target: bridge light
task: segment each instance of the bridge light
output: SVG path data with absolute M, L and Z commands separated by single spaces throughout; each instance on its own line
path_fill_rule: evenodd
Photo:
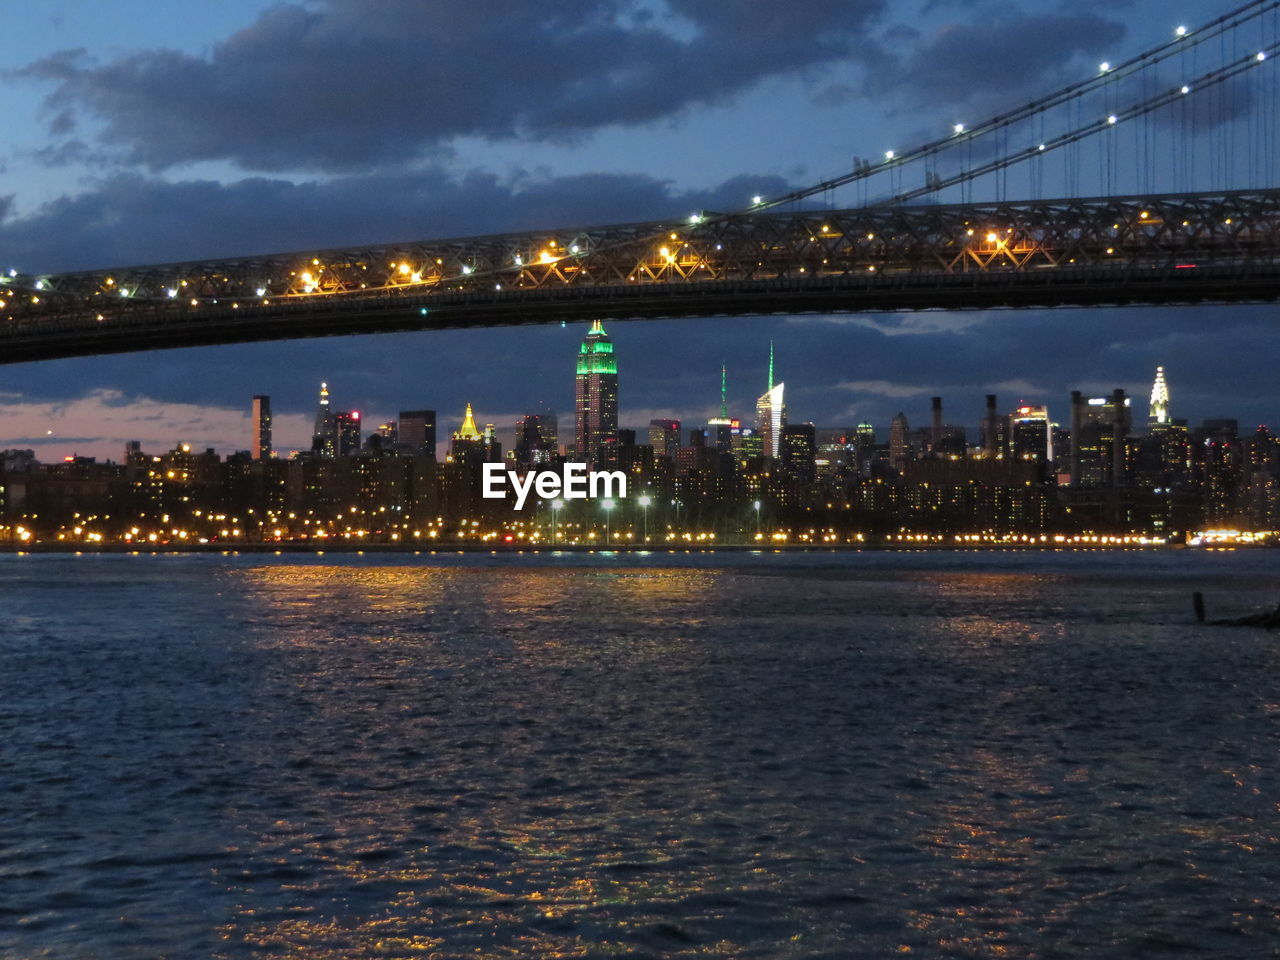
M 406 263 L 402 263 L 398 265 L 398 272 L 402 275 L 408 275 L 411 271 L 410 265 Z
M 1179 25 L 1175 31 L 1175 35 L 1180 38 L 1186 36 L 1188 32 L 1188 28 L 1184 25 Z
M 461 268 L 462 275 L 470 275 L 473 271 L 474 268 L 472 266 L 464 264 Z
M 895 152 L 892 150 L 890 150 L 885 152 L 885 158 L 888 162 L 895 158 Z
M 580 247 L 576 244 L 572 244 L 569 251 L 573 254 L 578 254 Z
M 1045 151 L 1046 149 L 1046 145 L 1042 143 L 1038 146 L 1038 151 Z
M 959 134 L 965 132 L 965 125 L 962 123 L 955 123 L 953 126 L 954 133 Z
M 1191 88 L 1187 85 L 1181 86 L 1181 93 L 1185 95 L 1190 93 Z
M 256 295 L 261 297 L 265 295 L 266 291 L 266 287 L 258 287 L 256 290 Z
M 703 218 L 700 214 L 694 213 L 689 218 L 689 224 L 696 225 L 702 222 Z
M 9 277 L 14 278 L 17 276 L 17 270 L 14 268 L 10 268 L 8 272 Z
M 1108 116 L 1108 125 L 1115 125 L 1118 121 L 1118 117 L 1113 114 Z
M 167 292 L 168 298 L 176 298 L 178 292 L 176 288 L 168 288 Z
M 1111 70 L 1111 63 L 1104 61 L 1099 66 L 1099 72 L 1105 74 Z
M 521 256 L 517 255 L 513 259 L 514 264 L 518 266 L 523 266 L 523 260 Z
M 763 197 L 759 195 L 752 196 L 752 205 L 759 205 L 763 203 Z
M 540 254 L 540 262 L 546 264 L 554 262 L 554 257 L 550 253 L 546 251 L 542 251 Z
M 986 239 L 988 243 L 994 243 L 998 242 L 998 236 L 995 232 L 991 232 L 987 234 Z
M 1267 58 L 1267 54 L 1264 52 L 1259 52 L 1256 56 L 1256 60 L 1259 62 L 1265 61 Z
M 119 291 L 119 295 L 126 298 L 130 295 L 128 289 L 121 288 Z
M 194 298 L 190 299 L 190 304 L 193 308 L 194 307 L 198 306 L 198 300 Z
M 317 258 L 312 261 L 313 266 L 319 266 L 320 262 Z
M 422 276 L 420 272 L 413 272 L 411 275 L 411 280 L 414 282 L 419 282 L 422 280 Z
M 310 285 L 313 283 L 313 278 L 311 272 L 303 272 L 301 275 L 301 279 L 305 285 Z

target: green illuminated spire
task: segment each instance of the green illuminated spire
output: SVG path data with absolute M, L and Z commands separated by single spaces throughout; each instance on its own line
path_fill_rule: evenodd
M 721 419 L 728 419 L 727 408 L 727 378 L 726 365 L 722 363 L 721 394 L 720 415 Z
M 577 372 L 580 376 L 595 373 L 617 374 L 616 360 L 613 355 L 613 345 L 603 328 L 601 321 L 595 320 L 581 344 L 577 364 Z
M 768 375 L 768 386 L 769 390 L 772 390 L 774 383 L 774 347 L 772 339 L 770 342 L 769 364 Z

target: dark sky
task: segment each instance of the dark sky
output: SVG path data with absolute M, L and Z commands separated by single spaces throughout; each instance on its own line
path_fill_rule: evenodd
M 0 79 L 9 135 L 0 145 L 0 267 L 42 271 L 676 216 L 700 209 L 726 209 L 849 169 L 851 156 L 874 157 L 939 136 L 957 122 L 971 123 L 1171 38 L 1177 24 L 1198 25 L 1238 5 L 1200 0 L 1077 2 L 795 0 L 782 5 L 751 0 L 602 0 L 533 4 L 462 0 L 228 0 L 215 4 L 49 0 L 6 12 L 6 58 Z M 716 410 L 720 363 L 728 363 L 732 413 L 747 418 L 764 387 L 769 340 L 776 341 L 778 376 L 787 382 L 792 419 L 834 426 L 869 419 L 881 429 L 898 409 L 923 422 L 931 394 L 944 395 L 950 422 L 976 424 L 987 391 L 1013 402 L 1043 402 L 1061 420 L 1069 390 L 1148 392 L 1155 364 L 1165 365 L 1177 417 L 1238 416 L 1245 426 L 1280 420 L 1273 383 L 1279 355 L 1273 307 L 1209 307 L 637 322 L 610 326 L 620 359 L 622 424 L 640 426 L 659 415 L 699 422 Z M 473 402 L 479 419 L 508 427 L 521 412 L 548 403 L 570 421 L 573 359 L 583 328 L 548 328 L 386 335 L 128 355 L 0 367 L 0 446 L 35 446 L 49 459 L 74 452 L 115 457 L 129 438 L 156 450 L 184 441 L 225 451 L 247 447 L 249 395 L 273 395 L 280 447 L 306 446 L 318 382 L 328 379 L 336 404 L 378 419 L 408 408 L 436 407 L 446 428 Z M 1274 83 L 1261 77 L 1222 90 L 1189 121 L 1165 115 L 1127 141 L 1148 160 L 1117 160 L 1107 180 L 1100 148 L 1085 147 L 1045 173 L 977 187 L 1009 196 L 1274 185 L 1271 145 L 1249 120 L 1267 107 Z

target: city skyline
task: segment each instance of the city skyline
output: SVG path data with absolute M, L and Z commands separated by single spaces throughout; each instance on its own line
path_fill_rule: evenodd
M 770 339 L 762 384 L 767 388 L 761 396 L 746 401 L 754 392 L 752 384 L 732 375 L 727 363 L 714 370 L 715 380 L 706 383 L 705 399 L 673 398 L 659 407 L 634 409 L 626 403 L 627 392 L 618 393 L 616 366 L 612 367 L 616 427 L 647 436 L 651 421 L 666 419 L 682 423 L 682 443 L 691 427 L 704 428 L 718 417 L 726 416 L 754 427 L 766 399 L 781 383 L 774 384 L 775 346 Z M 1016 378 L 982 385 L 982 394 L 946 394 L 949 425 L 965 430 L 971 439 L 981 436 L 988 413 L 978 401 L 994 392 L 999 398 L 1003 417 L 1022 407 L 1047 409 L 1050 420 L 1058 427 L 1069 426 L 1071 394 L 1077 391 L 1088 396 L 1108 396 L 1117 386 L 1132 398 L 1152 389 L 1127 376 L 1128 386 L 1100 381 L 1067 390 L 1058 398 L 1035 394 L 1032 400 L 1016 388 L 1027 386 Z M 234 432 L 228 442 L 213 442 L 193 431 L 177 436 L 122 436 L 117 444 L 104 440 L 82 445 L 55 435 L 18 437 L 29 442 L 0 442 L 0 449 L 15 448 L 49 451 L 42 459 L 54 461 L 77 455 L 115 460 L 126 443 L 140 440 L 147 448 L 165 448 L 178 442 L 224 454 L 253 450 L 256 413 L 252 406 L 246 411 L 227 410 L 223 429 Z M 465 411 L 434 404 L 436 451 L 441 458 L 447 453 L 450 434 L 463 425 L 465 417 L 478 406 L 477 422 L 493 424 L 505 450 L 513 447 L 521 419 L 544 412 L 557 415 L 565 425 L 574 406 L 553 407 L 538 399 L 495 414 L 486 402 L 482 385 L 464 403 Z M 859 424 L 870 423 L 887 436 L 898 413 L 918 428 L 926 423 L 930 393 L 921 388 L 883 383 L 885 395 L 878 415 L 856 415 L 839 419 L 823 419 L 784 401 L 778 428 L 789 422 L 813 424 L 821 429 L 855 429 Z M 319 383 L 320 411 L 313 404 L 310 413 L 276 413 L 280 385 L 296 389 L 298 385 L 274 383 L 251 399 L 264 398 L 271 420 L 267 438 L 279 456 L 311 451 L 330 401 L 330 379 Z M 356 412 L 366 434 L 375 430 L 378 424 L 397 420 L 400 412 L 432 401 L 431 397 L 417 396 L 383 408 L 359 409 L 347 400 L 341 404 Z M 1226 418 L 1237 420 L 1242 426 L 1272 426 L 1273 419 L 1251 424 L 1230 409 L 1199 416 L 1186 414 L 1179 402 L 1174 413 L 1187 422 Z M 1165 377 L 1173 375 L 1158 362 L 1151 368 L 1168 393 Z M 560 448 L 576 443 L 575 435 L 559 435 Z M 585 344 L 604 327 L 597 323 L 588 328 Z M 581 349 L 574 383 L 581 382 Z M 625 331 L 636 330 L 638 323 L 618 325 Z M 155 418 L 154 409 L 148 404 L 144 417 Z M 609 343 L 609 362 L 614 364 L 613 343 Z M 499 376 L 496 380 L 510 384 L 514 378 Z M 639 358 L 624 357 L 628 367 Z M 623 355 L 631 352 L 624 339 Z M 802 374 L 793 378 L 803 385 Z M 628 386 L 637 378 L 627 377 Z M 242 430 L 237 422 L 243 416 Z
M 670 98 L 607 84 L 601 93 L 618 112 L 573 110 L 574 87 L 555 70 L 538 102 L 500 99 L 507 122 L 490 129 L 479 111 L 424 117 L 411 138 L 337 136 L 323 96 L 291 100 L 287 133 L 224 101 L 225 91 L 206 89 L 211 107 L 182 110 L 131 83 L 156 80 L 161 91 L 276 68 L 323 91 L 333 82 L 374 104 L 358 120 L 380 131 L 405 129 L 403 106 L 387 102 L 376 69 L 330 55 L 333 36 L 383 35 L 354 5 L 336 0 L 285 8 L 298 18 L 286 41 L 265 0 L 237 0 L 175 23 L 128 1 L 110 14 L 57 0 L 14 11 L 8 29 L 23 42 L 26 63 L 1 78 L 13 140 L 0 154 L 6 177 L 0 219 L 0 266 L 52 270 L 560 225 L 614 222 L 726 209 L 847 168 L 850 159 L 910 146 L 1096 71 L 1229 7 L 1134 0 L 1121 15 L 1101 5 L 811 3 L 779 12 L 747 6 L 729 40 L 716 16 L 699 8 L 635 2 L 582 7 L 573 51 L 622 45 L 636 77 Z M 758 396 L 758 341 L 786 342 L 789 369 L 806 371 L 806 386 L 788 383 L 788 402 L 817 422 L 886 421 L 912 397 L 1011 394 L 1030 404 L 1056 403 L 1071 390 L 1137 389 L 1136 371 L 1161 363 L 1182 372 L 1184 406 L 1193 420 L 1232 410 L 1243 422 L 1273 420 L 1271 309 L 1243 307 L 950 313 L 610 323 L 632 346 L 630 406 L 640 422 L 674 413 L 667 397 L 700 395 L 711 371 L 728 362 L 734 409 L 747 410 Z M 303 447 L 315 381 L 339 381 L 349 406 L 380 414 L 392 412 L 426 382 L 440 411 L 461 410 L 482 374 L 457 358 L 484 354 L 504 370 L 556 370 L 568 337 L 559 327 L 465 332 L 452 331 L 172 351 L 9 366 L 0 389 L 0 446 L 37 445 L 50 457 L 78 452 L 101 456 L 137 435 L 156 444 L 175 434 L 203 435 L 225 450 L 238 446 L 243 396 L 269 390 L 281 433 Z M 414 45 L 452 39 L 495 77 L 546 65 L 522 51 L 486 52 L 466 7 L 448 2 L 431 15 L 399 7 L 393 57 L 407 56 L 408 76 L 422 79 Z M 784 56 L 759 56 L 711 86 L 681 85 L 660 68 L 676 53 L 681 63 L 723 64 L 737 43 L 800 31 Z M 519 414 L 528 395 L 567 413 L 563 383 L 548 372 L 545 386 L 494 384 L 486 400 L 496 420 Z M 499 33 L 553 39 L 559 14 L 538 19 L 514 9 L 486 13 Z M 151 122 L 168 115 L 182 135 L 167 145 Z M 1043 192 L 1069 194 L 1071 177 L 1053 172 Z M 1204 134 L 1227 129 L 1235 116 L 1214 116 L 1209 104 Z M 1226 186 L 1251 186 L 1258 170 L 1247 167 Z M 1114 190 L 1141 188 L 1126 165 Z M 1205 160 L 1195 187 L 1210 187 L 1214 164 Z M 1029 186 L 1015 179 L 1002 191 L 1015 198 Z M 994 44 L 1008 68 L 993 75 Z M 280 63 L 263 63 L 265 49 L 280 49 Z M 682 363 L 665 363 L 676 343 Z M 403 145 L 389 156 L 370 147 Z

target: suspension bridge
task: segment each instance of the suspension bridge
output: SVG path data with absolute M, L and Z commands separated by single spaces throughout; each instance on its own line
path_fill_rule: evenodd
M 980 123 L 954 122 L 945 135 L 912 149 L 855 159 L 847 172 L 785 195 L 751 197 L 735 212 L 697 211 L 677 219 L 42 275 L 11 270 L 0 278 L 0 363 L 188 346 L 405 330 L 605 319 L 1117 305 L 1269 302 L 1280 298 L 1280 190 L 1273 185 L 1280 155 L 1280 91 L 1273 62 L 1280 56 L 1280 3 L 1257 0 L 1197 27 L 1179 26 L 1162 42 L 1123 62 L 1102 63 L 1091 76 Z

